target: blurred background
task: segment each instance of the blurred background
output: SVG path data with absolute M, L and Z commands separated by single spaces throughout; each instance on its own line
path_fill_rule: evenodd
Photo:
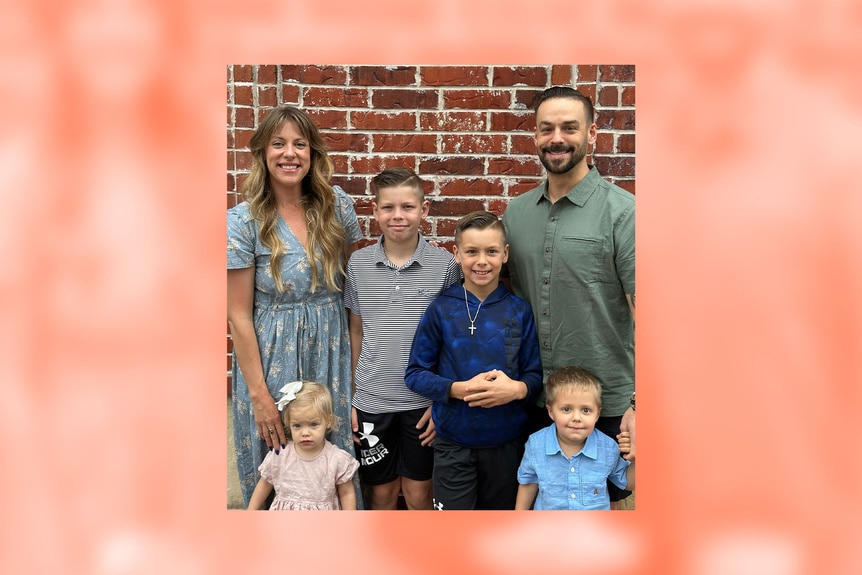
M 862 211 L 856 176 L 862 93 L 854 71 L 862 51 L 862 10 L 856 2 L 608 2 L 574 7 L 566 1 L 401 3 L 275 2 L 96 0 L 3 2 L 0 24 L 0 162 L 3 178 L 2 352 L 6 383 L 0 404 L 0 531 L 0 573 L 222 573 L 294 566 L 388 573 L 435 573 L 451 565 L 479 573 L 570 572 L 574 557 L 582 571 L 609 573 L 751 574 L 854 573 L 862 571 L 859 545 L 862 472 L 855 413 L 862 389 L 862 246 L 857 229 Z M 225 510 L 224 234 L 226 66 L 230 64 L 623 64 L 637 66 L 637 109 L 639 478 L 637 511 L 623 514 L 315 514 L 301 517 Z

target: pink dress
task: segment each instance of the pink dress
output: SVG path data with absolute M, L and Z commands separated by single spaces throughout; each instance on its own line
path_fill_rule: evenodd
M 274 450 L 267 453 L 259 468 L 261 477 L 273 485 L 276 494 L 270 510 L 337 510 L 341 508 L 337 495 L 336 485 L 351 481 L 359 466 L 359 462 L 351 455 L 326 440 L 324 447 L 318 455 L 311 459 L 304 459 L 299 456 L 292 441 L 277 456 Z

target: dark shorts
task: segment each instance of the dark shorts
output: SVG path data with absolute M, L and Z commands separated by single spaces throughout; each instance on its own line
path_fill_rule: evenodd
M 616 435 L 619 434 L 622 416 L 602 416 L 598 418 L 595 428 L 617 441 Z M 619 501 L 627 498 L 633 492 L 628 490 L 622 490 L 608 480 L 608 493 L 612 502 Z
M 434 440 L 434 468 L 433 487 L 434 507 L 438 510 L 462 510 L 469 509 L 492 510 L 513 510 L 518 490 L 517 473 L 523 454 L 523 443 L 519 440 L 515 440 L 498 447 L 468 448 L 438 437 Z
M 427 408 L 421 408 L 402 412 L 372 414 L 356 409 L 359 428 L 360 446 L 354 444 L 357 458 L 360 463 L 359 473 L 362 483 L 368 485 L 381 485 L 403 477 L 417 481 L 431 480 L 434 458 L 431 446 L 422 446 L 418 436 L 425 430 L 415 428 Z

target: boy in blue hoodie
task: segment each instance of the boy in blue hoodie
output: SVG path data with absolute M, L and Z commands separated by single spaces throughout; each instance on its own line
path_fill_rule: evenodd
M 459 221 L 455 231 L 455 258 L 462 268 L 464 283 L 452 285 L 430 304 L 417 327 L 405 376 L 407 388 L 433 400 L 432 417 L 437 435 L 434 444 L 433 496 L 435 509 L 514 509 L 518 488 L 517 471 L 523 451 L 523 434 L 527 418 L 524 405 L 537 397 L 543 387 L 539 345 L 532 310 L 526 301 L 510 293 L 499 281 L 500 269 L 509 256 L 503 224 L 493 213 L 482 211 L 469 214 Z

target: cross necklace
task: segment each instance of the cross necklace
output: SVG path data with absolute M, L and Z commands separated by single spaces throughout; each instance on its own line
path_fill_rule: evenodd
M 470 314 L 469 306 L 466 287 L 464 287 L 465 305 L 470 321 L 470 325 L 469 329 L 472 337 L 476 329 L 474 323 L 478 317 L 481 306 L 483 302 L 481 300 L 477 309 L 475 317 Z

